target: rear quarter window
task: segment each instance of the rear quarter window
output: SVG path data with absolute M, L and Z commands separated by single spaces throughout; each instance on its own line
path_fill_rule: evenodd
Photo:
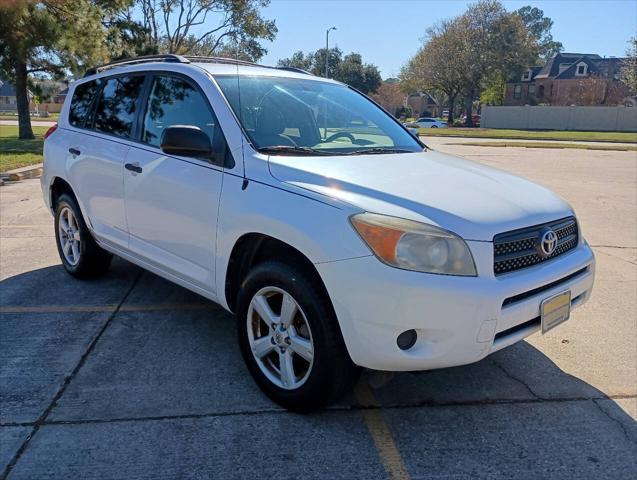
M 110 78 L 106 80 L 99 96 L 95 112 L 94 129 L 98 131 L 129 139 L 132 135 L 135 118 L 145 77 L 141 75 L 134 76 L 122 76 Z
M 74 91 L 70 107 L 69 116 L 69 123 L 73 126 L 80 128 L 84 127 L 92 106 L 95 97 L 99 88 L 99 83 L 96 81 L 90 81 L 77 86 Z

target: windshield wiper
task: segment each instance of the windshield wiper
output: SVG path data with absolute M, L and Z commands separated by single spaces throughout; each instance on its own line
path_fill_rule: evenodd
M 348 153 L 348 155 L 374 154 L 402 153 L 415 153 L 414 151 L 406 149 L 393 148 L 383 147 L 370 147 L 372 148 L 362 149 L 356 150 Z
M 332 153 L 308 147 L 298 146 L 292 146 L 278 145 L 276 146 L 271 146 L 259 148 L 258 151 L 262 153 L 288 153 L 292 154 L 315 155 L 332 155 Z

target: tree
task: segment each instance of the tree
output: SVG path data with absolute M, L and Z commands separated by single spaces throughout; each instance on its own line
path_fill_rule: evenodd
M 630 89 L 634 95 L 637 95 L 637 37 L 633 37 L 629 42 L 629 48 L 626 52 L 627 58 L 623 60 L 620 72 L 620 78 Z
M 328 49 L 328 77 L 345 83 L 365 93 L 375 92 L 380 86 L 382 81 L 379 70 L 375 65 L 363 63 L 361 55 L 357 53 L 350 53 L 344 57 L 339 47 Z M 325 76 L 326 49 L 319 49 L 318 51 L 305 54 L 301 51 L 295 52 L 291 57 L 280 59 L 276 65 L 282 67 L 293 67 L 300 68 L 318 76 Z
M 563 47 L 562 43 L 553 39 L 551 32 L 552 27 L 554 22 L 549 17 L 545 17 L 543 11 L 537 7 L 525 6 L 513 12 L 520 16 L 530 34 L 533 35 L 538 46 L 538 55 L 543 60 L 547 60 L 556 54 L 562 51 Z
M 504 104 L 504 96 L 506 85 L 506 78 L 499 72 L 495 72 L 492 76 L 486 79 L 483 90 L 480 96 L 480 103 L 484 105 L 490 105 L 499 106 Z
M 468 53 L 465 45 L 464 34 L 457 20 L 443 22 L 429 29 L 424 44 L 412 59 L 401 69 L 400 78 L 401 89 L 406 92 L 421 90 L 439 90 L 446 95 L 448 102 L 448 123 L 452 125 L 454 116 L 454 105 L 457 97 L 463 90 L 467 82 L 465 66 L 470 60 L 464 56 Z
M 458 20 L 465 33 L 465 57 L 469 61 L 465 66 L 467 81 L 465 88 L 465 98 L 466 126 L 472 126 L 473 99 L 479 96 L 488 78 L 498 74 L 504 78 L 517 74 L 534 62 L 538 55 L 538 48 L 537 40 L 528 29 L 519 15 L 507 12 L 498 0 L 481 0 L 477 3 L 470 5 L 468 9 Z
M 279 60 L 277 65 L 280 67 L 290 67 L 297 68 L 308 71 L 312 70 L 312 63 L 313 59 L 311 55 L 306 56 L 302 51 L 296 51 L 291 57 Z
M 312 74 L 319 76 L 325 76 L 326 50 L 323 48 L 313 53 L 309 53 L 307 57 L 311 58 L 311 66 L 310 70 Z M 336 78 L 338 75 L 338 68 L 343 59 L 342 51 L 337 47 L 333 47 L 327 53 L 328 67 L 327 78 Z
M 364 93 L 376 92 L 381 85 L 382 81 L 378 68 L 373 65 L 367 64 L 363 64 L 361 55 L 357 53 L 351 53 L 343 58 L 343 61 L 338 65 L 336 79 L 353 87 Z
M 405 96 L 398 83 L 386 81 L 384 81 L 377 90 L 376 93 L 370 94 L 371 98 L 382 106 L 386 110 L 393 115 L 398 116 L 401 108 L 405 106 Z
M 108 57 L 107 46 L 108 29 L 101 21 L 130 4 L 127 0 L 64 0 L 52 0 L 37 2 L 33 0 L 15 0 L 10 2 L 4 2 L 0 8 L 0 73 L 14 82 L 16 91 L 19 129 L 19 138 L 26 139 L 33 138 L 29 113 L 28 84 L 29 75 L 37 72 L 60 73 L 68 69 L 78 72 L 83 65 L 95 63 Z
M 135 8 L 142 18 L 143 30 L 147 32 L 147 43 L 155 47 L 159 52 L 198 55 L 220 55 L 220 51 L 228 55 L 257 60 L 268 51 L 260 44 L 260 40 L 273 40 L 277 32 L 275 21 L 262 18 L 260 8 L 267 6 L 270 0 L 135 0 Z

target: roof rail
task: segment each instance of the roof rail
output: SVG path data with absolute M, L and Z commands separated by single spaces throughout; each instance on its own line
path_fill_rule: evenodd
M 312 73 L 298 67 L 290 66 L 277 66 L 276 69 L 281 70 L 299 73 L 310 75 L 312 75 Z
M 190 63 L 190 60 L 182 56 L 174 54 L 161 54 L 157 55 L 150 55 L 118 60 L 105 64 L 97 66 L 87 70 L 84 75 L 84 77 L 98 73 L 105 70 L 119 66 L 131 65 L 152 62 L 186 63 Z
M 253 62 L 225 57 L 207 56 L 195 56 L 187 55 L 183 57 L 192 62 L 211 63 L 217 63 L 238 65 L 255 66 L 261 66 Z

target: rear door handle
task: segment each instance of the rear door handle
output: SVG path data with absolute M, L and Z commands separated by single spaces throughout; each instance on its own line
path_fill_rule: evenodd
M 81 151 L 75 148 L 69 148 L 68 150 L 72 155 L 79 156 L 81 153 Z
M 126 163 L 125 166 L 126 169 L 133 172 L 138 173 L 142 173 L 143 169 L 139 165 L 135 165 L 130 163 Z

